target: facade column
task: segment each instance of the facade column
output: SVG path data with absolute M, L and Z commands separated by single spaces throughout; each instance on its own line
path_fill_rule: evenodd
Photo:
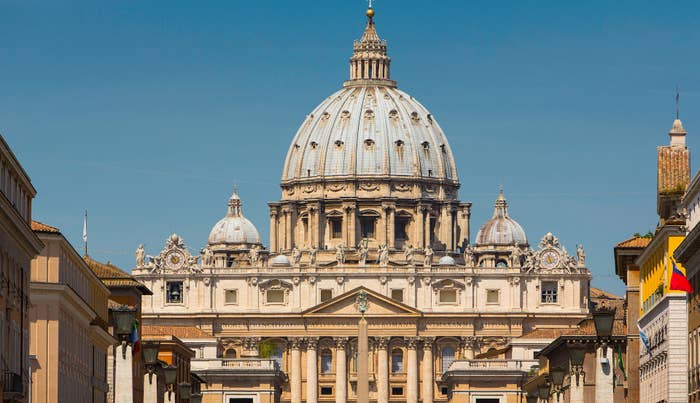
M 132 352 L 132 346 L 128 343 L 122 341 L 122 344 L 114 347 L 115 376 L 114 387 L 114 403 L 133 403 L 134 399 L 133 392 L 133 375 Z
M 409 337 L 407 340 L 407 392 L 406 390 L 407 403 L 418 403 L 418 372 L 417 349 L 419 338 L 415 337 Z
M 424 222 L 424 242 L 422 247 L 425 248 L 426 246 L 431 244 L 431 224 L 430 226 L 431 219 L 430 208 L 425 209 Z
M 354 204 L 345 206 L 346 218 L 345 229 L 346 227 L 346 233 L 345 246 L 348 248 L 352 248 L 357 245 L 356 238 L 356 208 Z
M 389 383 L 388 378 L 389 370 L 388 347 L 390 339 L 387 337 L 379 337 L 375 339 L 377 350 L 377 403 L 389 403 Z
M 347 361 L 346 354 L 348 338 L 335 338 L 336 348 L 336 380 L 335 389 L 336 403 L 347 403 L 347 370 L 346 365 Z
M 302 399 L 302 390 L 301 367 L 301 349 L 302 338 L 293 338 L 290 340 L 291 356 L 291 374 L 290 378 L 291 398 L 291 403 L 301 403 Z
M 318 397 L 318 391 L 317 354 L 318 338 L 311 337 L 306 339 L 307 351 L 307 380 L 306 385 L 307 403 L 317 403 Z
M 144 376 L 143 388 L 144 392 L 143 403 L 158 403 L 158 380 L 157 373 L 155 370 L 152 374 L 146 373 Z
M 304 234 L 308 239 L 309 243 L 309 247 L 313 247 L 316 243 L 318 235 L 317 226 L 318 222 L 317 215 L 317 210 L 312 206 L 308 206 L 308 229 L 307 227 L 308 234 Z
M 434 384 L 433 376 L 434 372 L 433 367 L 433 345 L 435 339 L 431 337 L 423 338 L 423 354 L 422 363 L 423 367 L 422 380 L 422 403 L 433 403 L 434 389 L 433 382 Z

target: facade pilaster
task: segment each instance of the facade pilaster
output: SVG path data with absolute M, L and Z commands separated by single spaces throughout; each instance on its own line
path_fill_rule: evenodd
M 407 347 L 407 389 L 406 393 L 407 403 L 418 403 L 418 368 L 417 351 L 419 340 L 417 337 L 409 337 L 406 339 Z
M 348 338 L 334 338 L 336 346 L 336 384 L 335 389 L 336 403 L 347 403 L 347 370 L 346 366 L 347 360 L 346 353 L 348 342 Z
M 395 248 L 395 212 L 396 214 L 395 203 L 385 205 L 386 217 L 386 245 L 390 248 Z
M 270 209 L 270 249 L 273 253 L 278 251 L 277 239 L 278 227 L 278 208 L 275 206 L 271 206 Z
M 424 222 L 425 212 L 425 206 L 419 203 L 416 207 L 416 210 L 414 226 L 415 228 L 414 247 L 420 248 L 424 248 L 424 232 L 425 226 Z

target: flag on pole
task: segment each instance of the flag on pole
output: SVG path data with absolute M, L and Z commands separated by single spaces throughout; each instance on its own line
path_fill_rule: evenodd
M 137 354 L 140 350 L 140 337 L 138 331 L 138 322 L 136 321 L 135 320 L 132 326 L 132 332 L 130 336 L 130 340 L 132 344 L 132 354 Z
M 693 293 L 693 288 L 688 280 L 684 274 L 680 270 L 676 265 L 674 260 L 672 260 L 673 269 L 669 289 L 672 290 L 684 291 L 688 293 Z
M 621 344 L 617 344 L 617 350 L 618 366 L 620 370 L 621 370 L 623 374 L 624 380 L 627 380 L 627 377 L 624 362 L 622 355 L 622 349 Z
M 637 325 L 639 332 L 639 334 L 640 338 L 644 345 L 647 351 L 647 353 L 651 355 L 651 348 L 648 337 L 646 335 L 642 330 L 638 322 L 637 321 Z
M 87 212 L 85 209 L 83 228 L 83 233 L 82 235 L 84 243 L 85 241 L 86 243 L 88 238 L 87 235 Z

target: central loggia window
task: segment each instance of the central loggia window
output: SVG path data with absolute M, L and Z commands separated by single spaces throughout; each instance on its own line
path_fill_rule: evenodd
M 551 281 L 542 282 L 541 291 L 541 303 L 558 303 L 557 286 L 557 282 Z
M 170 281 L 166 283 L 166 303 L 176 304 L 183 303 L 183 281 Z
M 326 349 L 322 351 L 321 356 L 321 373 L 324 374 L 328 374 L 332 373 L 332 353 L 330 350 Z
M 447 371 L 453 362 L 455 358 L 455 349 L 449 346 L 447 346 L 442 349 L 442 373 L 447 372 Z
M 391 372 L 394 374 L 398 374 L 403 373 L 403 351 L 397 348 L 392 351 L 391 360 Z

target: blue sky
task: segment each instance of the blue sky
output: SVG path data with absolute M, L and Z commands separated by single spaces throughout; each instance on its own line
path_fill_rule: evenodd
M 297 126 L 318 103 L 339 88 L 348 75 L 347 59 L 365 24 L 363 0 L 338 0 L 321 2 L 255 1 L 190 1 L 0 1 L 0 130 L 33 180 L 38 193 L 34 206 L 34 218 L 59 228 L 80 251 L 83 213 L 88 208 L 91 256 L 130 269 L 137 244 L 145 242 L 148 253 L 156 253 L 172 231 L 181 234 L 192 251 L 202 247 L 212 225 L 223 216 L 235 181 L 239 186 L 246 214 L 268 239 L 268 202 L 278 199 L 282 163 Z M 585 245 L 594 285 L 621 294 L 624 286 L 614 275 L 613 245 L 635 233 L 655 228 L 656 145 L 666 144 L 674 113 L 675 85 L 681 86 L 681 111 L 691 151 L 697 150 L 700 125 L 698 6 L 697 2 L 609 1 L 440 1 L 380 0 L 376 2 L 378 33 L 389 42 L 393 79 L 430 109 L 446 133 L 456 157 L 462 186 L 460 199 L 473 202 L 472 233 L 491 215 L 499 183 L 504 186 L 512 216 L 524 226 L 532 245 L 550 230 L 573 252 L 577 243 Z

